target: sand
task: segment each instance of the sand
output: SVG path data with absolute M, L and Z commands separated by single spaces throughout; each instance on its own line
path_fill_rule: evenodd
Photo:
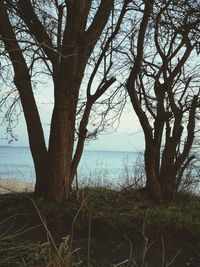
M 33 191 L 34 187 L 34 182 L 32 181 L 25 181 L 17 179 L 10 179 L 0 178 L 0 194 L 12 193 L 25 192 L 29 192 Z

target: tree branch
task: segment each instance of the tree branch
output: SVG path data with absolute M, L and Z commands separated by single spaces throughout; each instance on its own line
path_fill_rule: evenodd
M 144 12 L 140 26 L 138 37 L 137 48 L 137 54 L 135 59 L 135 63 L 128 78 L 126 85 L 127 90 L 129 94 L 132 104 L 137 115 L 140 121 L 140 123 L 144 131 L 145 135 L 149 138 L 153 140 L 152 132 L 152 128 L 145 113 L 143 111 L 138 98 L 135 86 L 136 86 L 136 82 L 138 74 L 140 73 L 143 56 L 144 42 L 146 32 L 150 15 L 151 15 L 152 7 L 154 2 L 155 1 L 151 0 L 147 2 L 146 1 Z
M 24 20 L 26 24 L 29 29 L 30 33 L 38 43 L 38 47 L 39 45 L 44 51 L 47 56 L 50 60 L 53 65 L 55 65 L 57 58 L 57 54 L 53 45 L 52 41 L 49 36 L 45 28 L 40 21 L 34 10 L 30 0 L 19 0 L 19 7 L 17 10 L 23 20 Z

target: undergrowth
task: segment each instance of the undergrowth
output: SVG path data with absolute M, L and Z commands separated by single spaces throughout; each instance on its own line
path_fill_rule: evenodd
M 200 245 L 200 199 L 195 196 L 179 193 L 174 203 L 163 204 L 152 202 L 141 192 L 130 188 L 125 188 L 121 191 L 102 187 L 86 187 L 72 192 L 70 201 L 65 205 L 59 206 L 54 203 L 45 203 L 40 200 L 34 201 L 31 194 L 9 194 L 0 196 L 0 266 L 34 266 L 71 267 L 80 266 L 85 267 L 112 266 L 143 267 L 152 266 L 157 267 L 180 266 L 185 259 L 185 264 L 196 267 L 200 265 L 189 264 L 191 256 L 198 262 Z M 46 239 L 41 241 L 39 227 L 46 233 Z M 30 233 L 35 230 L 34 238 Z M 51 221 L 54 226 L 51 230 Z

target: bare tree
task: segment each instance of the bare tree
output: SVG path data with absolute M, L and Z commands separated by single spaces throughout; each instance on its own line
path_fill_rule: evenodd
M 63 1 L 22 0 L 16 1 L 0 1 L 0 35 L 14 70 L 14 84 L 18 91 L 27 126 L 30 146 L 35 168 L 36 176 L 35 196 L 46 199 L 60 202 L 69 197 L 69 191 L 81 157 L 85 140 L 89 136 L 87 127 L 91 111 L 94 105 L 113 84 L 117 80 L 112 74 L 113 56 L 112 47 L 127 9 L 129 1 L 118 2 L 115 10 L 115 0 L 102 1 L 82 0 L 73 1 L 69 0 Z M 33 77 L 39 67 L 52 78 L 54 89 L 54 103 L 48 149 L 46 146 L 41 122 L 33 91 Z M 81 90 L 87 67 L 91 65 L 84 103 L 80 107 L 79 103 Z M 94 91 L 95 77 L 101 72 L 101 78 Z M 75 134 L 77 130 L 77 145 L 73 155 Z M 94 50 L 98 58 L 93 57 Z M 77 117 L 79 122 L 76 130 Z M 107 101 L 112 98 L 107 97 Z
M 197 108 L 199 107 L 199 81 L 197 71 L 199 72 L 199 65 L 193 58 L 197 56 L 196 51 L 199 38 L 199 10 L 197 6 L 185 5 L 181 2 L 177 4 L 172 1 L 160 2 L 162 1 L 149 1 L 145 4 L 144 13 L 137 36 L 137 43 L 132 46 L 132 52 L 134 60 L 133 67 L 128 78 L 126 86 L 133 107 L 140 121 L 145 137 L 145 155 L 144 153 L 146 176 L 146 189 L 150 196 L 155 199 L 172 199 L 177 191 L 180 184 L 184 170 L 190 162 L 194 159 L 193 155 L 189 156 L 195 136 L 195 128 Z

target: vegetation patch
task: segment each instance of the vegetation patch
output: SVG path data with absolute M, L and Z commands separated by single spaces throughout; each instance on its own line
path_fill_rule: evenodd
M 152 202 L 139 191 L 131 189 L 124 189 L 120 191 L 99 187 L 86 187 L 72 192 L 70 200 L 67 204 L 59 205 L 52 203 L 45 203 L 39 200 L 34 201 L 31 194 L 9 194 L 0 196 L 0 219 L 1 223 L 0 244 L 0 266 L 7 266 L 130 266 L 166 266 L 174 258 L 172 266 L 184 266 L 191 261 L 191 258 L 199 259 L 200 239 L 200 198 L 193 196 L 179 194 L 173 203 L 163 204 Z M 165 255 L 164 264 L 162 261 Z

